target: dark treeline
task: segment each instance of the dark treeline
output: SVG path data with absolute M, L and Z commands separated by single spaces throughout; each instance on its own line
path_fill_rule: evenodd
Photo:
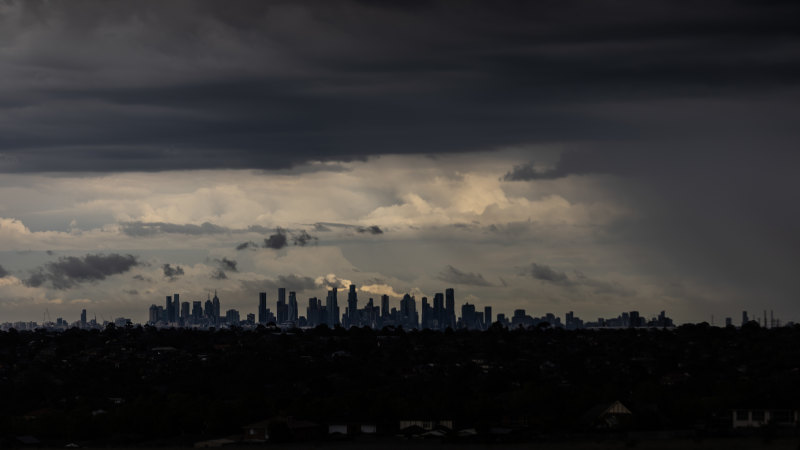
M 740 329 L 685 325 L 673 330 L 634 329 L 565 331 L 560 329 L 508 330 L 496 326 L 485 332 L 450 332 L 322 328 L 284 333 L 276 329 L 199 331 L 134 327 L 86 331 L 72 329 L 65 332 L 0 332 L 0 437 L 9 441 L 20 435 L 31 435 L 44 442 L 93 444 L 155 442 L 187 443 L 240 433 L 244 425 L 267 419 L 278 421 L 291 417 L 322 423 L 356 421 L 391 424 L 404 419 L 446 419 L 481 430 L 497 426 L 523 426 L 541 436 L 579 432 L 586 428 L 585 413 L 597 405 L 619 400 L 634 412 L 630 430 L 723 429 L 733 408 L 799 408 L 800 399 L 800 326 L 766 330 L 752 323 Z

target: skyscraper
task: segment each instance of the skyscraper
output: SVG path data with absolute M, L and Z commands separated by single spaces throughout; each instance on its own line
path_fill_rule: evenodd
M 266 324 L 267 300 L 267 292 L 259 292 L 258 319 L 258 324 Z
M 476 324 L 476 320 L 475 305 L 466 303 L 462 306 L 461 319 L 462 317 L 463 326 L 468 329 L 473 329 L 477 328 Z
M 340 318 L 337 295 L 337 288 L 333 287 L 332 290 L 328 291 L 326 302 L 327 318 L 327 323 L 329 327 L 333 327 L 340 323 Z
M 278 298 L 276 306 L 276 310 L 277 320 L 279 324 L 286 322 L 288 319 L 288 306 L 286 303 L 286 288 L 278 288 Z
M 446 328 L 444 324 L 446 316 L 446 311 L 444 305 L 444 293 L 436 293 L 434 296 L 433 314 L 437 329 L 442 329 Z
M 389 296 L 385 294 L 381 296 L 381 311 L 380 311 L 382 320 L 383 319 L 387 319 L 389 315 Z
M 353 326 L 359 326 L 358 313 L 356 286 L 354 283 L 349 286 L 348 301 L 348 325 L 352 327 Z
M 290 290 L 289 295 L 287 320 L 296 324 L 297 324 L 298 320 L 298 306 L 296 298 L 296 292 Z
M 171 323 L 175 322 L 174 311 L 173 303 L 172 300 L 172 296 L 166 296 L 166 302 L 165 309 L 167 313 L 167 323 Z
M 87 313 L 86 309 L 82 309 L 82 311 L 80 317 L 80 324 L 81 328 L 85 328 L 86 327 L 87 319 Z
M 214 316 L 215 321 L 219 320 L 221 316 L 221 307 L 220 300 L 217 295 L 217 291 L 215 289 L 215 294 L 212 300 L 212 301 Z
M 455 314 L 455 305 L 454 288 L 448 288 L 445 292 L 445 299 L 446 303 L 445 307 L 446 311 L 445 323 L 445 327 L 449 327 L 454 328 L 456 323 Z
M 484 320 L 485 328 L 487 328 L 492 325 L 493 321 L 492 320 L 492 308 L 491 306 L 488 306 L 484 307 Z
M 179 301 L 180 296 L 178 293 L 174 293 L 176 294 L 173 294 L 173 312 L 174 322 L 178 322 L 180 318 L 180 299 Z

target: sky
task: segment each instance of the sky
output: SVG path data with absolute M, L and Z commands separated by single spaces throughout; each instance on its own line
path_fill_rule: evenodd
M 518 307 L 535 316 L 572 312 L 587 321 L 636 309 L 649 318 L 664 310 L 678 322 L 740 320 L 742 309 L 759 316 L 767 309 L 783 320 L 800 322 L 800 206 L 797 166 L 800 161 L 800 5 L 791 1 L 544 1 L 540 2 L 404 1 L 22 1 L 0 1 L 0 321 L 77 319 L 82 308 L 99 320 L 125 317 L 144 323 L 149 306 L 179 292 L 183 301 L 203 300 L 216 290 L 224 308 L 256 311 L 258 292 L 267 291 L 272 310 L 280 286 L 297 292 L 303 314 L 309 297 L 324 297 L 327 288 L 357 285 L 361 303 L 387 293 L 395 306 L 405 292 L 422 298 L 454 287 L 458 306 L 465 301 L 509 315 Z

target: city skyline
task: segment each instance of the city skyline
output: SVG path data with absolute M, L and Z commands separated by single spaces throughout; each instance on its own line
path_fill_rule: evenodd
M 800 78 L 796 61 L 798 5 L 791 2 L 713 2 L 688 6 L 678 1 L 457 2 L 257 1 L 62 2 L 9 1 L 0 4 L 0 223 L 0 322 L 70 316 L 85 308 L 108 317 L 136 317 L 163 292 L 217 293 L 233 308 L 250 310 L 254 293 L 284 288 L 296 292 L 299 303 L 328 289 L 356 283 L 367 296 L 433 296 L 442 285 L 453 286 L 470 304 L 491 305 L 498 311 L 575 311 L 586 317 L 602 317 L 614 311 L 669 312 L 677 323 L 720 320 L 744 310 L 773 310 L 785 321 L 800 322 L 797 281 L 800 216 L 796 170 L 800 163 Z
M 96 315 L 90 319 L 86 309 L 81 310 L 79 321 L 70 321 L 61 317 L 54 319 L 46 312 L 41 323 L 33 321 L 0 322 L 0 329 L 32 330 L 42 328 L 64 330 L 73 327 L 85 329 L 102 329 L 110 323 L 119 326 L 148 325 L 163 328 L 182 328 L 205 329 L 236 327 L 251 329 L 261 325 L 274 325 L 284 330 L 297 328 L 308 329 L 321 325 L 331 327 L 381 329 L 388 326 L 416 330 L 429 329 L 443 331 L 450 329 L 488 330 L 492 325 L 498 324 L 506 328 L 534 328 L 541 325 L 568 330 L 602 328 L 672 328 L 678 325 L 662 310 L 657 315 L 644 313 L 637 310 L 625 311 L 615 317 L 582 318 L 573 311 L 566 311 L 562 322 L 560 315 L 547 312 L 539 316 L 524 309 L 515 309 L 512 314 L 495 310 L 491 305 L 477 305 L 466 302 L 458 306 L 454 288 L 449 288 L 437 293 L 430 299 L 425 295 L 418 300 L 406 292 L 394 308 L 388 295 L 364 300 L 363 308 L 359 306 L 357 286 L 350 283 L 347 293 L 346 307 L 340 308 L 338 302 L 338 289 L 334 287 L 328 290 L 324 300 L 309 296 L 304 316 L 295 291 L 288 291 L 288 302 L 286 288 L 278 288 L 273 310 L 269 307 L 268 292 L 259 292 L 256 312 L 240 311 L 234 308 L 224 309 L 215 290 L 213 300 L 209 291 L 205 303 L 201 300 L 180 301 L 180 293 L 166 295 L 166 305 L 150 304 L 145 322 L 120 316 L 98 322 Z M 794 326 L 794 321 L 784 321 L 772 311 L 763 310 L 763 322 L 760 313 L 746 310 L 741 312 L 739 323 L 731 316 L 724 317 L 722 323 L 715 323 L 712 316 L 710 326 L 740 327 L 750 322 L 766 328 Z M 686 324 L 708 323 L 707 320 Z

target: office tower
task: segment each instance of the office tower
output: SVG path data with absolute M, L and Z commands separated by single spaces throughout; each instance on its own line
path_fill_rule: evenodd
M 732 318 L 730 317 L 726 317 L 725 320 L 725 326 L 727 327 L 731 327 L 732 325 Z
M 433 306 L 433 320 L 437 329 L 442 329 L 445 321 L 444 294 L 442 293 L 437 293 L 434 295 Z
M 192 304 L 192 319 L 196 321 L 201 319 L 203 314 L 202 303 L 201 301 L 193 301 Z
M 87 316 L 86 309 L 82 309 L 82 311 L 80 317 L 80 324 L 81 328 L 85 328 L 87 323 Z
M 488 306 L 484 307 L 484 318 L 485 328 L 487 328 L 492 325 L 493 321 L 492 320 L 492 308 L 491 306 Z
M 402 326 L 409 328 L 419 328 L 418 315 L 416 311 L 416 302 L 414 297 L 407 294 L 405 294 L 400 303 L 400 321 Z
M 174 309 L 172 301 L 172 296 L 166 296 L 166 302 L 165 309 L 167 313 L 167 322 L 170 323 L 175 322 L 174 311 Z
M 387 319 L 389 314 L 389 296 L 387 295 L 382 295 L 381 298 L 381 318 L 383 319 Z
M 445 322 L 445 326 L 448 327 L 454 328 L 456 323 L 455 312 L 455 305 L 454 288 L 448 288 L 445 292 L 445 305 L 446 313 Z
M 173 294 L 173 312 L 174 322 L 178 322 L 180 318 L 180 299 L 179 301 L 180 296 L 178 293 L 174 293 L 176 294 Z
M 213 303 L 211 300 L 207 300 L 204 304 L 203 316 L 209 319 L 215 319 Z
M 157 323 L 159 320 L 159 315 L 158 306 L 154 304 L 150 306 L 149 311 L 149 316 L 148 323 L 153 324 Z
M 227 311 L 225 316 L 226 322 L 230 325 L 239 325 L 240 319 L 240 315 L 238 310 L 234 309 L 231 309 Z
M 352 327 L 353 326 L 359 326 L 358 313 L 356 286 L 354 283 L 349 286 L 348 301 L 348 325 Z
M 221 316 L 221 307 L 220 300 L 217 295 L 217 291 L 215 289 L 215 294 L 212 300 L 213 310 L 213 315 L 216 320 L 218 320 Z
M 266 324 L 266 320 L 267 306 L 266 304 L 267 300 L 267 292 L 260 292 L 259 295 L 258 318 L 258 324 Z
M 288 319 L 288 306 L 286 303 L 286 288 L 278 288 L 278 298 L 277 302 L 276 307 L 277 320 L 279 324 L 286 322 Z
M 748 315 L 746 311 L 742 311 L 742 322 L 741 324 L 742 326 L 749 322 L 749 320 Z
M 189 319 L 190 315 L 190 306 L 189 302 L 185 302 L 181 303 L 181 319 L 185 321 Z
M 472 329 L 476 328 L 476 322 L 475 305 L 465 303 L 462 307 L 461 316 L 463 324 L 465 328 Z
M 340 323 L 340 317 L 338 303 L 337 292 L 337 288 L 333 287 L 332 290 L 328 291 L 326 302 L 327 321 L 326 322 L 330 328 Z
M 320 324 L 320 310 L 319 301 L 316 297 L 308 298 L 308 305 L 306 315 L 307 321 L 309 326 L 313 327 Z
M 421 328 L 424 329 L 431 328 L 430 323 L 431 321 L 432 309 L 428 303 L 428 297 L 422 297 L 421 302 Z
M 629 314 L 629 326 L 632 327 L 639 327 L 641 326 L 640 321 L 640 316 L 638 311 L 631 311 Z
M 288 321 L 292 322 L 296 324 L 298 320 L 298 306 L 296 298 L 296 292 L 290 290 L 289 294 L 288 309 Z

